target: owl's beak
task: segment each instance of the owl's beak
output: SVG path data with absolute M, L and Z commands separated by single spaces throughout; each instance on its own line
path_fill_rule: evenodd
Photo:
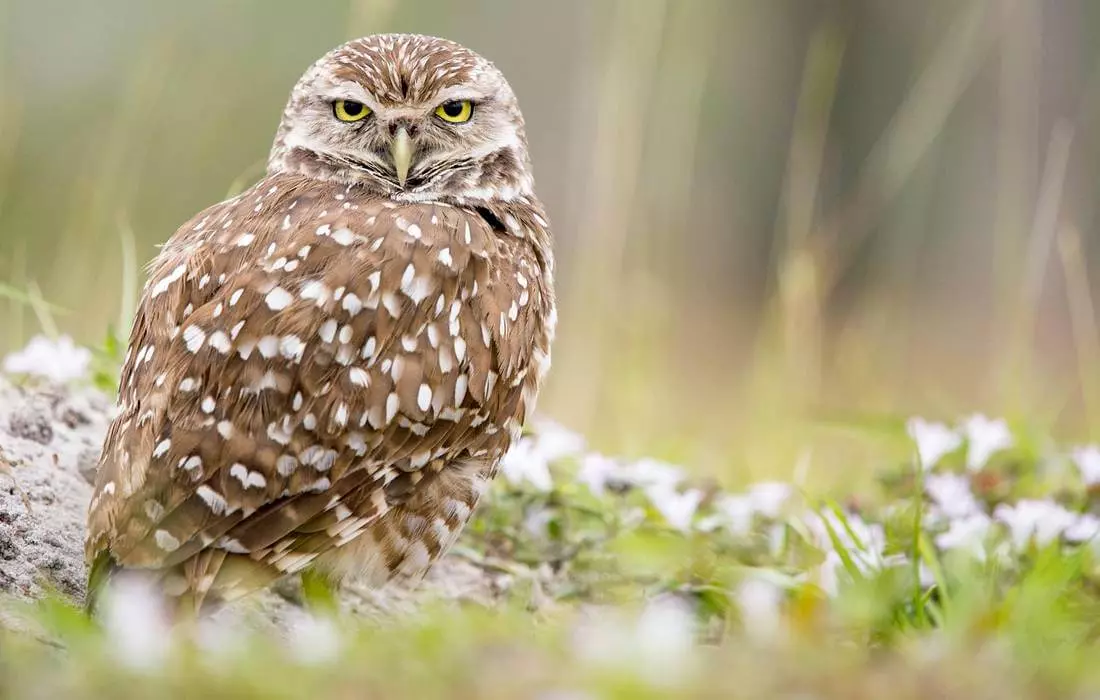
M 391 154 L 400 187 L 404 187 L 406 182 L 412 159 L 413 150 L 411 140 L 406 129 L 402 126 L 396 133 L 390 146 Z

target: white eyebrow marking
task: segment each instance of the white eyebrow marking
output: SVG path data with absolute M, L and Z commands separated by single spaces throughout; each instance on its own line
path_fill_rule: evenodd
M 342 100 L 349 100 L 362 103 L 375 112 L 379 111 L 380 105 L 378 101 L 358 83 L 349 81 L 341 81 L 334 84 L 330 90 L 326 91 L 324 98 L 331 101 Z

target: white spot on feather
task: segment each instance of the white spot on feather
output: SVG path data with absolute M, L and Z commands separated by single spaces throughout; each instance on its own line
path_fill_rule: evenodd
M 278 337 L 269 335 L 262 337 L 257 346 L 261 354 L 265 359 L 269 359 L 273 358 L 279 353 L 280 341 Z
M 294 457 L 290 455 L 281 455 L 276 461 L 276 469 L 281 476 L 289 476 L 295 472 L 299 464 L 298 460 Z
M 242 463 L 236 463 L 229 469 L 229 475 L 241 482 L 243 488 L 264 488 L 266 485 L 266 480 L 260 472 L 256 471 L 249 471 Z
M 180 543 L 178 539 L 173 536 L 167 530 L 157 530 L 155 534 L 155 542 L 161 549 L 167 552 L 174 552 L 180 547 Z
M 154 449 L 152 456 L 154 458 L 159 458 L 165 456 L 171 448 L 172 443 L 170 439 L 165 439 L 158 443 Z
M 271 310 L 278 311 L 285 309 L 293 302 L 293 296 L 288 292 L 280 287 L 274 287 L 267 295 L 265 300 L 267 305 Z
M 365 342 L 361 354 L 361 358 L 369 361 L 368 366 L 373 365 L 376 358 L 375 353 L 377 345 L 377 341 L 375 336 L 369 336 Z
M 431 404 L 432 396 L 432 391 L 430 386 L 426 383 L 422 383 L 418 392 L 418 405 L 421 411 L 426 411 Z
M 183 340 L 188 350 L 192 353 L 197 353 L 205 341 L 206 335 L 204 331 L 195 326 L 188 326 L 183 332 Z
M 417 275 L 414 265 L 410 263 L 406 268 L 401 279 L 401 290 L 407 296 L 416 304 L 418 304 L 427 297 L 431 290 L 431 284 L 429 279 L 425 277 Z
M 205 484 L 198 487 L 195 494 L 204 502 L 214 515 L 225 515 L 229 509 L 227 500 L 208 485 Z
M 186 265 L 180 265 L 173 269 L 171 273 L 160 280 L 155 284 L 151 291 L 151 298 L 155 298 L 161 294 L 165 293 L 169 289 L 170 285 L 179 280 L 183 276 L 186 271 Z
M 331 237 L 333 241 L 342 246 L 347 246 L 354 242 L 356 236 L 348 228 L 341 228 L 332 233 Z
M 344 298 L 342 302 L 343 309 L 353 316 L 357 315 L 363 308 L 363 304 L 359 297 L 353 293 L 349 293 Z
M 459 408 L 462 404 L 467 392 L 468 386 L 468 376 L 464 373 L 456 377 L 454 395 L 455 393 L 455 406 Z
M 232 348 L 232 344 L 228 336 L 223 331 L 216 331 L 209 336 L 208 344 L 213 348 L 222 354 L 229 354 Z
M 400 405 L 400 400 L 398 394 L 394 392 L 387 395 L 386 406 L 386 412 L 385 423 L 389 424 L 393 419 L 395 417 Z
M 354 385 L 366 388 L 370 386 L 370 381 L 369 374 L 363 369 L 356 367 L 349 370 L 349 380 Z
M 305 345 L 299 337 L 295 335 L 287 335 L 282 337 L 280 344 L 280 351 L 283 357 L 296 362 L 300 362 L 304 353 Z

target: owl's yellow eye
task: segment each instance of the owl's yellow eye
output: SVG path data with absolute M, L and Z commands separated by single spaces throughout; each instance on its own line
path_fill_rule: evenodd
M 470 100 L 463 100 L 461 101 L 448 101 L 439 106 L 435 111 L 436 116 L 449 123 L 463 123 L 469 121 L 472 115 L 473 106 Z
M 346 122 L 355 122 L 363 119 L 370 114 L 370 109 L 363 104 L 358 102 L 347 100 L 338 100 L 333 103 L 334 116 L 341 121 Z

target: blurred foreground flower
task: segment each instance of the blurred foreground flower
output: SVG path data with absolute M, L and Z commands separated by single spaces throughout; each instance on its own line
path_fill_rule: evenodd
M 505 455 L 500 464 L 501 472 L 509 482 L 515 486 L 521 485 L 526 481 L 540 491 L 549 491 L 553 489 L 553 484 L 549 469 L 549 462 L 538 449 L 534 440 L 524 439 L 515 444 Z
M 1077 448 L 1072 453 L 1073 460 L 1077 466 L 1082 478 L 1086 486 L 1092 486 L 1100 484 L 1100 448 L 1095 445 L 1090 445 Z
M 763 576 L 752 576 L 741 582 L 735 592 L 735 599 L 740 609 L 743 626 L 747 635 L 756 640 L 765 642 L 775 640 L 782 632 L 782 605 L 786 592 L 781 586 Z
M 1067 541 L 1075 543 L 1082 543 L 1094 541 L 1100 536 L 1100 518 L 1090 513 L 1086 513 L 1078 517 L 1074 523 L 1065 529 L 1064 536 Z
M 937 536 L 935 542 L 937 547 L 943 550 L 958 550 L 967 552 L 979 560 L 984 561 L 986 554 L 985 543 L 993 522 L 989 516 L 980 512 L 976 512 L 963 517 L 952 519 L 947 531 Z
M 930 422 L 920 418 L 911 418 L 907 424 L 907 432 L 916 445 L 921 466 L 926 470 L 930 470 L 946 455 L 956 450 L 961 446 L 963 439 L 958 433 L 946 425 L 941 423 Z
M 967 468 L 972 471 L 979 470 L 984 467 L 994 453 L 1008 448 L 1013 445 L 1013 439 L 1007 423 L 1004 419 L 991 419 L 981 414 L 975 414 L 966 420 L 963 426 L 968 445 L 967 454 Z
M 121 665 L 138 671 L 154 671 L 163 665 L 171 650 L 172 628 L 155 586 L 145 577 L 121 575 L 112 580 L 104 592 L 101 607 L 102 620 L 110 650 Z
M 1001 504 L 994 510 L 994 517 L 1008 527 L 1014 545 L 1017 550 L 1025 549 L 1033 540 L 1040 547 L 1049 544 L 1062 535 L 1065 531 L 1078 524 L 1078 517 L 1060 505 L 1051 501 L 1041 500 L 1020 500 L 1013 505 Z
M 584 440 L 581 436 L 555 423 L 548 421 L 541 421 L 537 426 L 534 434 L 526 436 L 517 442 L 505 456 L 501 463 L 501 471 L 511 484 L 518 486 L 526 481 L 540 491 L 550 491 L 554 487 L 549 466 L 564 458 L 580 454 L 584 447 Z
M 667 687 L 679 684 L 690 671 L 694 650 L 695 624 L 690 608 L 683 600 L 668 594 L 653 601 L 633 620 L 621 611 L 598 609 L 590 612 L 573 632 L 573 651 L 578 660 L 596 666 L 631 672 L 653 685 Z
M 598 453 L 592 453 L 584 456 L 581 463 L 581 467 L 576 477 L 579 482 L 586 485 L 591 493 L 601 497 L 605 494 L 608 487 L 613 485 L 615 476 L 619 470 L 619 465 L 615 460 Z
M 319 616 L 301 611 L 294 611 L 290 620 L 290 628 L 288 638 L 292 655 L 298 662 L 308 665 L 317 665 L 336 662 L 344 646 L 340 631 L 332 618 Z
M 930 474 L 925 477 L 924 485 L 926 492 L 943 516 L 950 520 L 965 518 L 982 511 L 981 507 L 972 492 L 969 479 L 965 476 L 949 474 Z
M 699 521 L 699 530 L 709 532 L 722 527 L 735 536 L 744 536 L 750 533 L 755 515 L 759 515 L 771 520 L 777 520 L 783 513 L 795 493 L 792 485 L 780 482 L 761 482 L 750 487 L 746 494 L 723 494 L 717 497 L 713 506 L 713 513 Z
M 686 531 L 690 529 L 695 514 L 704 496 L 703 492 L 697 489 L 691 489 L 681 492 L 672 487 L 661 485 L 655 485 L 647 488 L 645 492 L 647 497 L 654 506 L 671 526 L 680 531 Z
M 9 374 L 25 375 L 41 377 L 60 383 L 81 379 L 87 376 L 92 357 L 91 352 L 85 348 L 77 346 L 69 336 L 61 336 L 56 341 L 40 335 L 34 337 L 24 349 L 8 355 L 3 362 L 3 371 Z

